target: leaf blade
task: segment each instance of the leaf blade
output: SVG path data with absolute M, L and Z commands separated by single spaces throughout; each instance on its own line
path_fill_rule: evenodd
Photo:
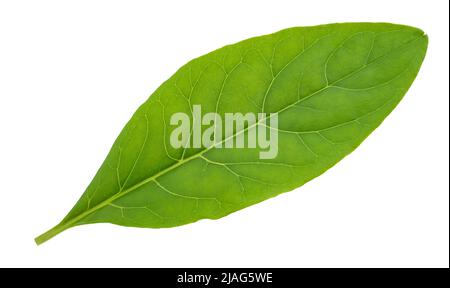
M 103 165 L 79 201 L 68 215 L 51 234 L 78 225 L 102 222 L 110 222 L 118 225 L 156 228 L 178 226 L 206 218 L 215 219 L 295 188 L 320 175 L 352 151 L 373 131 L 401 100 L 417 74 L 426 51 L 427 38 L 422 31 L 411 27 L 389 24 L 356 23 L 352 24 L 335 24 L 287 29 L 273 34 L 250 39 L 225 47 L 193 60 L 181 68 L 167 81 L 139 108 L 117 139 Z M 166 144 L 170 129 L 167 124 L 171 114 L 182 111 L 192 115 L 192 107 L 196 103 L 209 112 L 277 112 L 280 116 L 279 156 L 272 161 L 263 161 L 257 158 L 257 152 L 246 149 L 218 149 L 211 147 L 204 149 L 174 149 Z M 256 124 L 236 133 L 245 135 L 260 124 Z M 44 236 L 36 242 L 48 240 Z M 234 139 L 237 135 L 232 135 L 227 139 Z

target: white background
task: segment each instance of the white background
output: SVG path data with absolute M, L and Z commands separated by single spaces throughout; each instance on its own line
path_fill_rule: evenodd
M 310 1 L 113 1 L 0 1 L 0 266 L 87 267 L 113 266 L 128 267 L 237 267 L 448 267 L 449 263 L 449 26 L 448 1 Z M 32 239 L 61 220 L 79 197 L 94 175 L 117 135 L 137 107 L 165 80 L 188 60 L 230 43 L 289 27 L 351 21 L 390 22 L 411 25 L 423 29 L 430 37 L 429 50 L 419 75 L 405 98 L 383 124 L 352 154 L 326 173 L 303 187 L 216 221 L 204 221 L 176 228 L 160 230 L 128 228 L 104 224 L 90 225 L 69 230 L 38 248 Z

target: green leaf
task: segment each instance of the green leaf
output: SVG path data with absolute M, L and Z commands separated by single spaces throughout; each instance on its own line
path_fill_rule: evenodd
M 183 225 L 207 218 L 216 219 L 300 186 L 321 174 L 351 152 L 375 129 L 400 101 L 416 77 L 426 52 L 428 39 L 422 30 L 406 26 L 382 23 L 350 23 L 291 28 L 269 35 L 249 39 L 217 50 L 191 61 L 179 69 L 170 79 L 163 83 L 135 113 L 116 140 L 103 164 L 81 198 L 62 222 L 35 240 L 39 245 L 68 228 L 79 225 L 104 222 L 127 226 L 157 228 Z M 170 143 L 170 136 L 176 126 L 170 125 L 171 116 L 181 111 L 191 116 L 194 105 L 201 105 L 202 113 L 216 112 L 223 117 L 225 113 L 278 113 L 278 127 L 268 129 L 278 131 L 278 155 L 272 159 L 260 159 L 261 148 L 219 148 L 212 146 L 197 148 L 174 148 Z M 221 141 L 231 141 L 238 136 L 248 136 L 251 131 L 262 126 L 263 122 L 256 122 L 234 130 Z

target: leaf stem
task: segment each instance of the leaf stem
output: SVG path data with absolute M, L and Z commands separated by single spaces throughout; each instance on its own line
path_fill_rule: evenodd
M 66 223 L 62 224 L 63 223 L 60 223 L 46 232 L 42 234 L 34 239 L 37 245 L 40 245 L 54 237 L 64 231 L 71 227 L 71 226 Z

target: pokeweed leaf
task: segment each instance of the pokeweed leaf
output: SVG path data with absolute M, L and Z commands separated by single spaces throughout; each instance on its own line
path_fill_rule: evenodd
M 35 239 L 39 245 L 68 228 L 79 225 L 104 222 L 127 226 L 157 228 L 183 225 L 202 219 L 215 219 L 298 187 L 323 173 L 352 151 L 378 126 L 400 101 L 416 77 L 426 52 L 428 39 L 423 31 L 412 27 L 383 23 L 345 23 L 306 27 L 295 27 L 272 34 L 253 38 L 227 46 L 195 59 L 180 68 L 172 77 L 162 84 L 136 112 L 115 141 L 106 159 L 85 192 L 70 212 L 58 225 Z M 196 148 L 186 145 L 176 148 L 170 145 L 170 138 L 177 126 L 171 125 L 171 117 L 180 111 L 194 118 L 192 122 L 200 121 L 192 111 L 197 105 L 201 105 L 202 113 L 214 112 L 223 117 L 225 113 L 266 113 L 268 119 L 277 112 L 278 125 L 263 128 L 278 132 L 277 155 L 271 159 L 261 159 L 261 147 L 233 148 L 220 148 L 217 144 Z M 234 128 L 219 142 L 234 141 L 239 137 L 247 136 L 266 122 L 259 121 Z M 194 141 L 193 127 L 188 139 Z M 203 132 L 208 127 L 200 126 Z

